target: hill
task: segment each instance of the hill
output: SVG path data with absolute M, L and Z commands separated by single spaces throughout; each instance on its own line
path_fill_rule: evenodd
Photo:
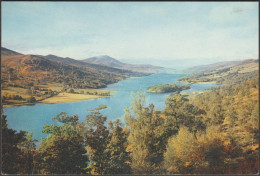
M 3 47 L 1 47 L 1 55 L 4 56 L 18 55 L 22 55 L 22 54 L 8 49 Z
M 70 87 L 85 88 L 97 88 L 106 87 L 107 84 L 114 83 L 132 75 L 135 76 L 141 75 L 142 74 L 110 67 L 108 67 L 103 65 L 91 64 L 69 58 L 64 58 L 52 55 L 45 56 L 35 55 L 10 55 L 13 53 L 18 53 L 14 51 L 8 50 L 10 54 L 6 55 L 2 55 L 2 71 L 3 75 L 2 80 L 5 83 L 12 81 L 16 83 L 21 86 L 26 84 L 22 84 L 22 82 L 35 82 L 35 80 L 39 80 L 37 82 L 49 83 L 50 82 L 57 82 L 62 83 L 66 86 Z
M 82 62 L 80 62 L 74 59 L 67 57 L 65 58 L 50 54 L 51 55 L 41 56 L 43 55 L 39 55 L 37 56 L 42 57 L 49 60 L 55 61 L 61 63 L 69 64 L 72 65 L 76 65 L 78 66 L 82 64 Z
M 47 98 L 57 95 L 62 92 L 76 93 L 83 92 L 93 97 L 90 93 L 89 89 L 94 89 L 106 87 L 108 84 L 112 84 L 131 76 L 141 76 L 146 74 L 140 73 L 136 73 L 131 71 L 114 68 L 102 65 L 87 63 L 69 58 L 64 58 L 52 55 L 45 56 L 35 55 L 24 55 L 8 49 L 2 48 L 3 52 L 1 54 L 1 87 L 2 93 L 5 97 L 5 102 L 14 104 L 18 104 L 25 101 L 24 98 L 28 98 L 35 96 L 37 101 L 41 101 Z M 107 96 L 107 92 L 101 92 L 98 90 L 94 90 L 95 96 L 96 98 L 100 92 L 100 96 Z M 88 90 L 81 90 L 86 89 Z
M 92 63 L 97 63 L 112 67 L 124 67 L 126 64 L 119 61 L 111 57 L 106 55 L 103 55 L 101 56 L 92 57 L 90 58 L 82 60 L 85 62 Z
M 151 73 L 155 73 L 164 71 L 166 70 L 162 67 L 145 64 L 140 65 L 130 64 L 125 63 L 121 62 L 116 59 L 106 55 L 101 55 L 103 56 L 98 56 L 85 59 L 83 61 L 88 63 L 92 63 L 105 65 L 111 67 L 116 68 L 133 71 L 136 72 Z
M 201 65 L 192 67 L 185 70 L 184 71 L 184 72 L 189 73 L 199 73 L 212 71 L 216 69 L 221 68 L 228 67 L 236 65 L 236 64 L 240 62 L 238 61 L 223 61 L 225 62 L 220 62 L 212 64 L 206 65 Z
M 48 60 L 57 62 L 61 64 L 66 64 L 82 68 L 95 69 L 101 70 L 104 71 L 120 73 L 126 73 L 136 75 L 142 75 L 139 73 L 135 73 L 131 71 L 127 70 L 125 70 L 108 66 L 96 63 L 88 63 L 81 60 L 78 60 L 67 57 L 61 57 L 53 55 L 41 56 L 43 55 L 36 55 L 43 58 L 44 58 Z
M 191 75 L 181 78 L 178 80 L 179 82 L 194 83 L 204 82 L 205 83 L 229 84 L 239 83 L 242 81 L 250 79 L 255 77 L 258 76 L 259 72 L 259 60 L 257 59 L 249 59 L 238 62 L 236 61 L 229 62 L 225 62 L 214 64 L 209 65 L 207 69 L 207 66 L 200 67 L 202 70 L 201 71 Z M 196 68 L 197 70 L 199 67 Z

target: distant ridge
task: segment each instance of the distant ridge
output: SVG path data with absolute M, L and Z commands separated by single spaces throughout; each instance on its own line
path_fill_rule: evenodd
M 94 67 L 98 69 L 112 70 L 112 68 L 116 69 L 120 69 L 116 71 L 122 72 L 120 70 L 143 73 L 153 73 L 164 72 L 167 70 L 164 68 L 159 66 L 155 66 L 148 64 L 139 64 L 141 65 L 133 64 L 129 64 L 121 62 L 118 60 L 107 55 L 103 55 L 89 58 L 82 60 L 77 60 L 72 58 L 66 57 L 61 57 L 51 54 L 45 56 L 43 55 L 31 55 L 38 57 L 64 64 L 65 64 L 82 67 L 89 66 Z M 1 48 L 1 54 L 2 56 L 6 56 L 25 55 L 18 52 L 2 47 Z
M 230 67 L 235 65 L 241 62 L 239 61 L 225 61 L 223 62 L 219 62 L 207 65 L 201 65 L 192 67 L 184 70 L 184 72 L 191 73 L 199 73 L 212 71 L 218 68 L 223 67 Z
M 97 63 L 113 67 L 122 67 L 126 64 L 119 61 L 114 58 L 111 57 L 107 55 L 100 55 L 102 56 L 98 56 L 89 58 L 83 60 L 84 62 Z
M 20 55 L 24 55 L 22 54 L 17 52 L 3 47 L 1 47 L 1 55 L 4 56 Z
M 154 73 L 162 72 L 166 70 L 163 67 L 150 65 L 148 64 L 137 65 L 133 64 L 129 64 L 121 62 L 118 60 L 109 56 L 105 55 L 100 55 L 102 56 L 98 56 L 85 59 L 83 61 L 88 63 L 92 63 L 105 65 L 111 67 L 120 69 L 129 70 L 136 72 Z
M 199 66 L 192 70 L 193 71 L 197 71 L 198 72 L 193 72 L 193 74 L 178 79 L 178 81 L 183 82 L 189 83 L 190 84 L 204 82 L 210 83 L 225 84 L 237 84 L 243 81 L 254 78 L 258 76 L 259 76 L 259 59 L 248 59 L 240 61 L 223 62 L 212 64 L 207 66 Z
M 67 57 L 63 58 L 65 57 L 61 57 L 54 55 L 50 54 L 45 56 L 39 55 L 36 56 L 42 57 L 49 60 L 54 61 L 61 63 L 69 64 L 71 65 L 82 66 L 82 64 L 85 65 L 85 63 L 81 61 L 77 60 Z

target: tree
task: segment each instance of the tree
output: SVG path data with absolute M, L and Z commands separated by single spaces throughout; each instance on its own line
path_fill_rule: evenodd
M 192 154 L 197 152 L 196 151 L 196 140 L 193 134 L 189 131 L 187 127 L 181 127 L 177 135 L 170 138 L 168 142 L 167 149 L 167 150 L 164 155 L 164 166 L 168 173 L 173 174 L 179 173 L 183 174 L 187 173 L 191 173 L 191 166 L 193 163 L 192 158 Z
M 75 93 L 74 89 L 70 89 L 69 92 L 70 93 Z
M 175 134 L 177 134 L 179 127 L 183 125 L 189 128 L 189 130 L 193 132 L 194 135 L 196 135 L 196 132 L 201 130 L 205 130 L 206 126 L 203 122 L 203 118 L 202 117 L 205 113 L 205 111 L 192 104 L 190 104 L 188 99 L 187 99 L 178 92 L 176 93 L 172 94 L 165 100 L 166 107 L 162 112 L 163 116 L 165 116 L 165 134 L 163 135 L 167 136 L 167 138 Z
M 27 102 L 30 103 L 35 103 L 36 101 L 35 97 L 31 97 L 27 99 Z
M 31 150 L 35 148 L 34 140 L 32 140 L 32 134 L 31 134 L 27 136 L 27 132 L 25 131 L 20 131 L 18 134 L 15 130 L 7 128 L 7 123 L 6 116 L 3 115 L 1 116 L 2 128 L 2 173 L 7 174 L 30 174 L 32 170 L 31 165 L 32 167 L 33 161 L 31 157 L 32 155 L 33 154 Z
M 87 143 L 89 159 L 90 159 L 89 169 L 91 169 L 92 173 L 103 174 L 104 174 L 105 168 L 105 164 L 107 160 L 108 156 L 104 154 L 107 145 L 109 140 L 108 141 L 108 136 L 109 132 L 105 124 L 107 118 L 101 114 L 97 111 L 93 112 L 91 112 L 91 114 L 86 116 L 86 125 L 85 138 Z
M 104 154 L 108 156 L 108 158 L 105 169 L 104 173 L 107 174 L 129 174 L 131 173 L 130 160 L 129 152 L 126 151 L 127 145 L 127 138 L 128 136 L 126 132 L 121 128 L 121 124 L 120 120 L 116 120 L 114 123 L 110 122 L 110 128 L 112 131 L 109 135 L 110 140 L 104 152 L 106 152 Z
M 169 174 L 192 174 L 215 174 L 232 173 L 236 173 L 235 171 L 231 172 L 228 172 L 228 168 L 233 167 L 238 164 L 240 158 L 239 155 L 242 151 L 233 141 L 221 134 L 219 127 L 212 127 L 208 128 L 205 132 L 200 132 L 196 137 L 189 131 L 187 127 L 182 126 L 179 131 L 177 135 L 170 138 L 167 146 L 167 150 L 164 156 L 164 166 L 167 170 Z
M 159 170 L 161 162 L 163 158 L 163 145 L 161 138 L 160 126 L 162 125 L 162 119 L 159 115 L 158 111 L 155 110 L 153 105 L 150 105 L 147 107 L 144 106 L 145 102 L 145 97 L 141 92 L 136 93 L 138 94 L 133 94 L 133 99 L 132 103 L 131 110 L 127 110 L 126 116 L 125 115 L 129 129 L 129 135 L 128 139 L 129 147 L 131 152 L 130 156 L 132 161 L 131 166 L 132 169 L 135 174 L 148 174 L 157 173 Z M 132 111 L 135 114 L 131 114 Z
M 27 135 L 26 140 L 21 143 L 21 147 L 23 154 L 21 169 L 22 167 L 22 173 L 31 174 L 33 174 L 35 167 L 36 164 L 38 164 L 36 158 L 38 154 L 38 150 L 37 152 L 35 142 L 36 144 L 37 140 L 33 139 L 33 133 L 28 134 L 26 133 Z
M 81 174 L 86 172 L 87 163 L 88 159 L 86 155 L 85 142 L 83 137 L 79 129 L 80 124 L 79 124 L 77 115 L 72 116 L 68 116 L 67 113 L 63 112 L 52 118 L 63 125 L 58 126 L 54 124 L 52 125 L 45 125 L 43 132 L 49 134 L 49 136 L 41 141 L 39 150 L 42 158 L 40 166 L 40 173 L 45 174 Z

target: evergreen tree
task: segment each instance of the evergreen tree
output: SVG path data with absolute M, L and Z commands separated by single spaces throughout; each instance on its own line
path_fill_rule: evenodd
M 189 100 L 179 93 L 178 92 L 173 94 L 172 94 L 165 100 L 166 107 L 162 112 L 162 114 L 165 118 L 165 125 L 164 123 L 165 129 L 165 134 L 163 135 L 167 136 L 167 141 L 170 136 L 177 134 L 179 127 L 183 125 L 189 128 L 190 131 L 195 132 L 192 134 L 196 135 L 196 132 L 201 130 L 205 130 L 206 126 L 203 122 L 203 118 L 202 117 L 205 113 L 205 111 L 192 104 L 189 103 Z
M 38 141 L 34 139 L 33 138 L 33 133 L 27 134 L 26 139 L 26 140 L 21 143 L 21 147 L 23 154 L 22 163 L 21 168 L 22 166 L 22 173 L 31 174 L 35 173 L 34 172 L 35 166 L 37 164 L 37 160 L 35 158 L 37 157 L 38 153 L 37 149 L 36 151 L 36 145 L 34 144 Z

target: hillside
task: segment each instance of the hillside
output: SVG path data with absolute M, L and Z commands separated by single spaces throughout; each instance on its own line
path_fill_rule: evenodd
M 124 67 L 125 65 L 125 63 L 123 63 L 111 57 L 106 55 L 104 55 L 100 56 L 92 57 L 90 58 L 82 60 L 85 62 L 92 63 L 97 63 L 112 67 Z
M 1 49 L 5 51 L 2 52 L 1 69 L 1 81 L 2 95 L 5 95 L 6 101 L 4 102 L 10 102 L 9 99 L 16 103 L 22 102 L 25 98 L 29 98 L 35 96 L 37 101 L 57 95 L 61 92 L 66 92 L 70 91 L 75 92 L 80 92 L 76 89 L 94 89 L 106 87 L 108 84 L 115 83 L 128 77 L 133 76 L 141 76 L 145 74 L 109 67 L 102 65 L 86 63 L 69 58 L 64 58 L 52 55 L 44 57 L 39 55 L 23 55 L 17 52 L 7 49 Z M 89 90 L 81 90 L 81 92 L 89 92 Z M 99 92 L 98 90 L 94 92 Z
M 22 54 L 8 49 L 3 47 L 1 47 L 1 55 L 4 56 L 18 55 L 22 55 Z
M 37 56 L 42 57 L 49 60 L 56 61 L 60 63 L 63 63 L 72 65 L 76 65 L 78 66 L 82 64 L 82 62 L 80 62 L 74 59 L 67 57 L 65 58 L 57 56 L 50 54 L 51 55 L 41 56 L 43 55 L 39 55 Z
M 38 55 L 23 55 L 17 52 L 7 49 L 2 49 L 6 52 L 2 52 L 2 68 L 3 76 L 2 78 L 5 83 L 7 77 L 9 80 L 9 72 L 10 74 L 10 81 L 21 80 L 24 76 L 28 80 L 33 81 L 28 78 L 36 78 L 34 79 L 53 81 L 63 82 L 68 79 L 72 81 L 68 81 L 72 87 L 85 87 L 94 88 L 105 87 L 108 83 L 113 83 L 130 76 L 130 75 L 137 76 L 142 74 L 101 65 L 87 63 L 70 58 L 64 58 L 53 55 L 44 56 Z M 7 75 L 6 77 L 3 75 Z
M 202 69 L 199 73 L 197 72 L 194 74 L 181 78 L 178 80 L 179 82 L 194 83 L 202 82 L 207 83 L 228 84 L 240 83 L 242 81 L 250 79 L 255 77 L 258 76 L 259 72 L 259 60 L 257 59 L 249 59 L 238 62 L 234 61 L 235 62 L 226 62 L 209 65 L 207 69 L 205 65 L 205 69 Z
M 163 67 L 156 66 L 143 64 L 141 65 L 129 64 L 121 62 L 116 59 L 106 55 L 102 55 L 104 56 L 98 56 L 85 59 L 83 61 L 88 63 L 92 63 L 105 65 L 111 67 L 116 68 L 133 71 L 136 72 L 153 73 L 161 72 L 165 70 Z
M 212 71 L 216 69 L 221 68 L 230 67 L 235 65 L 240 62 L 238 61 L 223 61 L 225 62 L 220 62 L 212 64 L 206 65 L 201 65 L 192 67 L 185 70 L 184 71 L 184 72 L 189 73 L 199 73 Z
M 53 55 L 41 56 L 43 55 L 36 55 L 43 58 L 44 58 L 48 60 L 57 62 L 63 65 L 64 64 L 66 64 L 82 68 L 92 68 L 104 71 L 119 73 L 125 73 L 135 75 L 142 75 L 139 73 L 135 73 L 131 71 L 127 70 L 125 70 L 108 66 L 96 63 L 89 63 L 79 60 L 74 59 L 67 57 L 61 57 Z

